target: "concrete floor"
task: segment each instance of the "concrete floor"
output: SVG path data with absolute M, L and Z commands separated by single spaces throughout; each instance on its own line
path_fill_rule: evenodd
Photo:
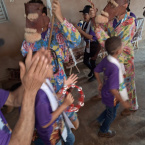
M 90 98 L 96 94 L 97 94 L 97 82 L 95 81 L 91 83 L 86 82 L 87 76 L 87 70 L 84 68 L 82 68 L 82 72 L 84 72 L 84 79 L 81 79 L 80 85 L 83 84 L 83 89 L 86 95 L 86 100 L 85 105 L 80 111 L 78 114 L 80 121 L 80 128 L 76 131 L 74 132 L 76 137 L 76 141 L 75 145 L 145 145 L 145 96 L 144 98 L 145 91 L 144 87 L 145 81 L 145 52 L 144 45 L 145 47 L 145 42 L 141 41 L 139 45 L 140 49 L 136 51 L 135 52 L 135 58 L 136 78 L 136 83 L 138 100 L 139 106 L 139 110 L 131 115 L 132 116 L 124 117 L 120 116 L 120 113 L 122 109 L 123 109 L 121 105 L 118 110 L 117 118 L 116 119 L 111 126 L 111 130 L 116 130 L 117 134 L 114 138 L 110 139 L 99 138 L 97 135 L 99 128 L 95 127 L 91 128 L 89 127 L 89 123 L 93 120 L 103 111 L 104 107 L 101 102 L 102 101 L 91 101 Z M 79 76 L 83 78 L 83 75 Z
M 89 83 L 87 80 L 87 76 L 89 72 L 89 71 L 83 64 L 79 64 L 79 69 L 80 67 L 81 73 L 77 75 L 79 76 L 79 80 L 78 85 L 82 86 L 84 92 L 86 96 L 85 101 L 85 107 L 81 108 L 78 114 L 78 115 L 80 122 L 80 126 L 78 130 L 74 132 L 76 139 L 75 145 L 145 145 L 145 96 L 144 98 L 145 90 L 144 88 L 145 84 L 145 50 L 144 48 L 145 44 L 145 40 L 143 43 L 143 41 L 139 43 L 139 50 L 135 52 L 135 57 L 136 79 L 136 83 L 138 99 L 139 106 L 139 110 L 131 115 L 132 116 L 124 117 L 120 116 L 121 109 L 122 110 L 123 110 L 122 106 L 119 107 L 117 117 L 116 119 L 111 126 L 111 129 L 116 130 L 117 133 L 115 137 L 111 139 L 98 138 L 97 133 L 99 129 L 99 128 L 95 127 L 91 128 L 89 127 L 89 123 L 97 117 L 104 109 L 104 105 L 102 105 L 101 101 L 91 101 L 90 98 L 97 94 L 97 81 L 96 81 Z M 13 128 L 15 124 L 18 117 L 18 109 L 14 109 L 13 113 L 5 114 L 6 119 L 12 128 Z M 76 71 L 74 67 L 74 69 L 73 68 L 75 74 Z

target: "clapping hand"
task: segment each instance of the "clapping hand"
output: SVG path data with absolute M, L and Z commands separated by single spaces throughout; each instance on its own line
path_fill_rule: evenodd
M 20 68 L 20 76 L 22 83 L 23 88 L 24 86 L 25 91 L 29 92 L 33 93 L 32 92 L 36 93 L 41 86 L 43 82 L 44 82 L 47 77 L 48 73 L 48 68 L 51 58 L 46 56 L 50 55 L 49 54 L 49 52 L 44 50 L 45 52 L 43 54 L 39 52 L 37 52 L 32 58 L 32 50 L 30 49 L 27 55 L 26 59 L 26 63 L 24 64 L 23 62 L 19 62 Z
M 36 58 L 40 56 L 44 56 L 46 58 L 50 58 L 51 57 L 51 53 L 50 50 L 45 50 L 43 47 L 33 55 L 32 53 L 33 53 L 31 49 L 29 49 L 25 62 L 26 70 L 27 71 L 30 69 L 31 65 L 36 59 Z M 51 59 L 47 60 L 50 61 L 50 60 Z

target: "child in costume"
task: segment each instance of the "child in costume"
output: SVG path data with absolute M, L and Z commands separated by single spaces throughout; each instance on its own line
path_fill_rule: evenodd
M 90 80 L 90 82 L 95 80 L 94 71 L 95 66 L 96 68 L 96 60 L 99 52 L 101 48 L 101 46 L 97 40 L 95 33 L 92 29 L 91 26 L 92 25 L 90 16 L 89 15 L 90 8 L 93 8 L 89 5 L 86 5 L 82 11 L 79 11 L 83 13 L 84 20 L 84 24 L 83 22 L 82 29 L 81 27 L 77 27 L 78 31 L 80 32 L 86 43 L 86 46 L 84 54 L 84 61 L 83 61 L 86 66 L 90 69 L 90 74 L 89 72 L 88 77 L 90 77 L 89 82 Z
M 104 112 L 97 118 L 97 122 L 100 126 L 101 124 L 100 130 L 98 134 L 98 136 L 102 137 L 106 137 L 109 138 L 115 136 L 116 132 L 114 131 L 109 130 L 111 124 L 114 120 L 115 119 L 118 106 L 119 105 L 118 102 L 121 102 L 125 108 L 129 108 L 130 107 L 128 101 L 127 103 L 128 97 L 127 90 L 126 90 L 123 77 L 123 73 L 122 68 L 118 60 L 117 61 L 118 56 L 122 53 L 122 43 L 120 38 L 118 37 L 112 37 L 108 39 L 107 39 L 105 43 L 105 48 L 109 55 L 103 59 L 101 63 L 96 67 L 94 71 L 95 73 L 96 78 L 99 84 L 98 85 L 98 90 L 101 91 L 102 99 L 103 104 L 105 104 L 106 108 Z M 99 75 L 102 71 L 104 74 L 104 81 L 102 84 L 102 82 Z
M 52 7 L 53 13 L 57 19 L 58 20 L 57 24 L 54 25 L 54 29 L 53 29 L 51 45 L 50 46 L 52 52 L 53 50 L 52 56 L 53 56 L 52 60 L 53 70 L 55 72 L 52 78 L 51 77 L 51 82 L 53 86 L 56 93 L 63 87 L 64 83 L 64 76 L 66 79 L 66 76 L 63 65 L 64 62 L 68 61 L 69 53 L 68 48 L 73 48 L 80 44 L 81 38 L 80 34 L 79 33 L 75 27 L 64 18 L 63 17 L 61 11 L 60 4 L 58 0 L 53 0 Z M 42 47 L 46 49 L 48 48 L 48 44 L 51 26 L 49 19 L 47 16 L 47 8 L 46 8 L 41 0 L 32 0 L 25 4 L 26 19 L 25 40 L 24 40 L 22 45 L 21 50 L 23 56 L 26 56 L 29 47 L 30 48 L 34 51 L 33 52 L 37 51 L 42 48 Z M 71 120 L 74 124 L 77 129 L 78 127 L 79 121 L 78 121 L 76 113 L 71 113 L 67 112 L 67 114 Z
M 71 133 L 71 128 L 74 128 L 73 124 L 71 122 L 65 113 L 66 112 L 64 112 L 67 107 L 72 104 L 74 100 L 71 94 L 68 94 L 64 100 L 63 104 L 61 105 L 59 105 L 58 101 L 58 97 L 62 95 L 59 94 L 58 96 L 55 92 L 50 80 L 51 77 L 53 77 L 53 66 L 51 65 L 49 65 L 48 72 L 48 77 L 49 79 L 46 79 L 41 87 L 38 92 L 36 96 L 35 111 L 35 127 L 37 130 L 38 137 L 45 143 L 43 144 L 42 142 L 41 145 L 61 145 L 62 140 L 64 143 L 64 145 L 73 145 L 75 140 L 75 138 L 72 132 Z M 64 85 L 68 86 L 69 85 L 76 82 L 75 77 L 71 77 L 72 79 L 65 80 L 65 81 Z M 41 144 L 36 141 L 34 141 L 34 143 L 35 145 L 39 144 L 40 145 Z

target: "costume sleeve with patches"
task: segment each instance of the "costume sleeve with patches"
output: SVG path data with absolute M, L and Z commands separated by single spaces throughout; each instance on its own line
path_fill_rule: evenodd
M 65 40 L 69 48 L 73 48 L 79 45 L 81 41 L 81 37 L 80 34 L 76 28 L 70 23 L 69 23 L 65 18 L 63 23 L 58 23 L 58 27 L 60 28 L 61 32 L 65 38 Z
M 81 41 L 81 37 L 80 34 L 76 28 L 70 23 L 65 19 L 64 19 L 63 23 L 58 23 L 57 25 L 59 29 L 59 33 L 56 36 L 57 41 L 59 44 L 59 48 L 63 49 L 62 50 L 62 52 L 58 54 L 62 56 L 59 56 L 63 58 L 61 59 L 65 62 L 68 62 L 69 60 L 69 53 L 68 48 L 74 48 L 79 45 Z
M 103 25 L 105 26 L 99 25 L 97 29 L 96 28 L 96 31 L 94 27 L 91 28 L 94 29 L 94 30 L 96 34 L 97 39 L 101 45 L 103 48 L 105 44 L 105 40 L 109 38 L 109 36 L 105 30 L 106 30 L 107 26 Z

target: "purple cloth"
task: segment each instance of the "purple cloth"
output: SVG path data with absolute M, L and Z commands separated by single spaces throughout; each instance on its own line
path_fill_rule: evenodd
M 90 30 L 89 34 L 93 36 L 92 40 L 93 39 L 95 41 L 97 41 L 97 38 L 95 33 L 92 29 L 91 27 Z
M 116 29 L 118 25 L 119 26 L 121 22 L 122 21 L 117 22 L 117 19 L 114 19 L 113 24 L 113 28 Z
M 4 117 L 1 111 L 1 110 L 0 111 L 0 145 L 8 145 L 11 137 L 11 132 L 9 128 L 8 126 L 7 128 L 7 122 Z M 9 94 L 9 92 L 1 89 L 0 90 L 0 110 L 3 106 L 8 98 Z
M 50 145 L 51 145 L 50 141 L 49 140 L 53 130 L 53 128 L 52 124 L 48 127 L 47 128 L 43 128 L 41 127 L 46 125 L 51 121 L 52 117 L 51 112 L 52 114 L 52 109 L 48 98 L 44 91 L 40 89 L 37 94 L 36 98 L 35 107 L 35 127 L 37 130 L 39 136 L 43 141 L 45 144 Z
M 44 40 L 47 33 L 48 29 L 46 31 L 41 33 L 41 36 Z
M 97 65 L 97 66 L 94 70 L 94 72 L 98 72 L 99 73 L 104 72 L 104 81 L 102 90 L 101 94 L 102 92 L 102 100 L 103 104 L 104 104 L 109 107 L 113 107 L 114 105 L 114 97 L 110 92 L 110 90 L 115 89 L 119 90 L 119 71 L 118 67 L 114 64 L 108 61 L 107 57 L 105 57 L 101 62 L 101 63 Z
M 137 23 L 136 16 L 134 13 L 130 12 L 130 16 L 135 18 L 135 24 L 137 27 Z
M 92 35 L 94 37 L 92 39 L 95 41 L 97 41 L 97 38 L 95 32 L 91 29 L 93 28 L 90 28 L 89 35 Z M 86 30 L 88 26 L 88 24 L 85 25 L 85 28 L 84 25 L 86 22 L 84 22 L 82 27 L 82 29 L 84 26 L 84 29 L 83 30 L 83 31 L 87 31 Z M 86 42 L 87 40 L 88 42 L 88 39 L 84 38 Z

